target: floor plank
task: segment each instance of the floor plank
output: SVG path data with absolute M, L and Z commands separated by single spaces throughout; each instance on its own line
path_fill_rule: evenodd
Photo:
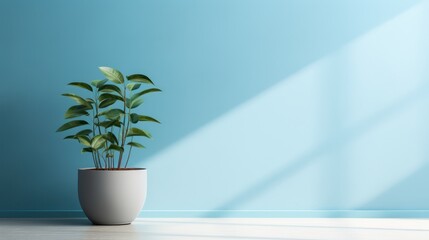
M 136 220 L 133 224 L 121 226 L 95 226 L 85 219 L 0 219 L 0 240 L 19 240 L 51 240 L 73 239 L 80 240 L 86 239 L 90 240 L 101 239 L 105 240 L 122 239 L 126 240 L 141 239 L 161 240 L 202 239 L 270 239 L 311 240 L 382 240 L 386 239 L 393 240 L 429 240 L 429 219 L 398 219 L 334 218 L 161 218 L 142 218 Z

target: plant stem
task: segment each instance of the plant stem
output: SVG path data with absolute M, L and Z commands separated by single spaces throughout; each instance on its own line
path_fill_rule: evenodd
M 112 170 L 114 167 L 114 151 L 112 150 L 110 150 L 109 154 L 111 157 L 110 156 L 111 165 Z M 113 135 L 113 124 L 110 129 L 110 131 Z
M 98 105 L 98 93 L 96 90 L 96 96 L 95 100 L 96 112 L 97 122 L 97 126 L 99 131 L 99 135 L 103 134 L 101 132 L 101 128 L 99 124 L 100 122 L 100 120 L 98 116 L 99 112 Z
M 102 166 L 99 156 L 98 150 L 97 150 L 93 153 L 95 154 L 98 165 L 98 168 L 102 168 Z
M 125 166 L 125 169 L 127 167 L 129 160 L 131 152 L 133 146 L 130 146 L 127 159 Z M 131 137 L 131 141 L 133 141 L 133 137 Z
M 125 129 L 126 113 L 125 115 L 126 109 L 126 89 L 125 80 L 124 83 L 124 93 L 123 100 L 124 104 L 123 109 L 124 112 L 123 123 L 124 124 L 122 128 L 122 139 L 121 146 L 123 149 L 125 142 Z M 121 151 L 119 157 L 118 162 L 118 166 L 117 168 L 119 169 L 121 165 L 122 161 L 123 153 L 123 151 Z
M 94 107 L 92 108 L 93 112 L 93 127 L 92 125 L 93 129 L 93 139 L 95 136 L 95 122 L 94 124 L 95 116 L 95 112 Z M 97 169 L 100 167 L 98 166 L 96 157 L 94 151 L 92 151 L 92 155 L 94 163 L 94 165 L 96 168 Z
M 98 169 L 98 165 L 95 158 L 94 152 L 91 152 L 92 154 L 94 165 L 96 169 Z
M 103 156 L 102 154 L 102 156 L 104 161 L 104 168 L 107 169 L 108 167 L 108 165 L 105 158 Z
M 98 122 L 97 124 L 99 123 L 98 112 L 98 93 L 96 89 L 94 93 L 94 97 L 95 113 L 93 107 L 93 137 L 95 137 L 96 133 L 95 120 L 96 118 Z M 96 159 L 97 163 L 96 169 L 97 168 L 102 168 L 102 164 L 101 163 L 99 154 L 98 150 L 96 150 L 94 155 Z M 100 128 L 98 124 L 99 133 L 100 132 Z

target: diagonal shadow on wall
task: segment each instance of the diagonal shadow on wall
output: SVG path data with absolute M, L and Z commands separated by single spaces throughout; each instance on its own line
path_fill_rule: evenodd
M 161 112 L 156 116 L 164 122 L 162 128 L 149 126 L 149 130 L 153 131 L 157 139 L 163 139 L 162 143 L 151 145 L 140 159 L 150 160 L 152 156 L 208 124 L 248 100 L 304 68 L 310 64 L 337 50 L 358 37 L 413 7 L 417 2 L 410 3 L 400 11 L 392 12 L 373 22 L 367 20 L 361 25 L 355 25 L 354 20 L 366 18 L 360 15 L 360 9 L 364 5 L 349 6 L 330 1 L 322 3 L 322 7 L 316 9 L 314 18 L 302 21 L 300 27 L 289 25 L 295 21 L 297 16 L 290 14 L 290 22 L 273 22 L 262 20 L 257 24 L 253 22 L 225 22 L 226 29 L 218 33 L 236 39 L 232 42 L 225 39 L 213 46 L 219 49 L 215 54 L 208 50 L 200 49 L 204 56 L 194 56 L 205 61 L 193 63 L 192 69 L 185 70 L 170 76 L 163 72 L 159 79 L 202 79 L 191 83 L 176 81 L 170 81 L 166 86 L 159 85 L 164 90 L 163 96 L 157 98 L 160 104 L 154 107 L 149 106 L 148 111 L 153 111 L 157 108 L 171 109 L 174 105 L 172 111 Z M 266 19 L 283 15 L 292 8 L 278 6 L 277 10 L 267 14 Z M 383 4 L 373 6 L 378 15 L 382 13 Z M 343 20 L 344 22 L 319 20 L 328 17 Z M 268 38 L 272 38 L 274 42 L 270 45 L 262 45 Z M 183 45 L 183 51 L 199 46 Z M 315 28 L 325 32 L 313 36 Z M 335 38 L 326 36 L 335 29 Z M 269 29 L 277 29 L 277 33 L 272 34 Z M 193 26 L 198 27 L 198 23 L 189 23 Z M 211 36 L 214 32 L 207 32 L 207 36 Z M 300 2 L 296 7 L 303 7 Z M 252 14 L 244 8 L 245 13 Z M 185 56 L 191 53 L 182 52 Z M 204 37 L 203 42 L 208 41 Z M 188 61 L 185 57 L 182 61 Z M 261 11 L 262 17 L 265 12 Z
M 295 174 L 302 170 L 310 163 L 318 159 L 317 157 L 337 151 L 343 146 L 354 140 L 368 131 L 380 124 L 388 118 L 393 116 L 397 113 L 406 109 L 419 100 L 425 97 L 429 89 L 429 85 L 425 84 L 413 92 L 402 98 L 380 111 L 373 115 L 369 118 L 355 126 L 345 130 L 336 138 L 329 139 L 323 144 L 298 158 L 291 160 L 284 167 L 273 173 L 269 177 L 259 181 L 244 190 L 232 198 L 226 201 L 222 204 L 214 208 L 213 210 L 229 210 L 234 209 L 242 204 L 247 202 L 263 194 L 282 180 L 292 177 Z M 400 187 L 410 187 L 411 183 L 416 183 L 422 180 L 424 175 L 427 174 L 428 168 L 427 166 L 421 170 L 421 173 L 416 175 L 415 178 L 410 179 L 408 183 L 404 183 L 404 186 L 397 186 Z M 228 215 L 227 212 L 221 211 L 214 211 L 203 214 L 202 217 L 224 217 Z M 382 203 L 384 199 L 380 197 L 380 203 Z M 397 191 L 392 190 L 392 194 Z
M 427 176 L 429 176 L 429 163 L 426 163 L 417 170 L 406 177 L 396 184 L 380 193 L 379 195 L 355 209 L 358 210 L 372 210 L 377 209 L 388 210 L 393 209 L 404 210 L 409 210 L 426 209 L 427 205 L 427 202 L 429 202 L 429 192 L 427 189 Z M 407 207 L 400 209 L 398 209 L 398 206 L 404 206 L 405 203 Z

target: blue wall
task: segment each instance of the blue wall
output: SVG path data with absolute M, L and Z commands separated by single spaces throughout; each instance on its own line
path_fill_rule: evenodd
M 429 178 L 429 1 L 315 1 L 270 1 L 235 0 L 201 1 L 194 0 L 166 1 L 42 0 L 38 1 L 0 0 L 0 64 L 1 68 L 0 117 L 0 216 L 43 216 L 53 212 L 60 216 L 80 212 L 77 197 L 77 168 L 91 166 L 91 160 L 80 152 L 77 144 L 64 141 L 55 131 L 63 121 L 63 112 L 70 102 L 59 94 L 75 90 L 65 85 L 72 81 L 87 81 L 102 77 L 96 67 L 104 65 L 115 67 L 128 74 L 138 72 L 150 75 L 164 93 L 148 97 L 141 111 L 162 120 L 162 125 L 147 125 L 155 139 L 145 142 L 147 149 L 134 154 L 131 165 L 149 168 L 149 194 L 142 216 L 291 216 L 298 214 L 334 216 L 338 213 L 375 212 L 374 217 L 393 213 L 402 217 L 412 212 L 429 216 L 429 192 L 426 188 Z

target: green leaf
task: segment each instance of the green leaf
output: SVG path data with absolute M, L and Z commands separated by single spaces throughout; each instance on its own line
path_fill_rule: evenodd
M 128 98 L 126 98 L 126 107 L 129 108 L 131 107 L 131 103 L 132 103 L 130 99 Z
M 112 94 L 108 93 L 104 93 L 100 95 L 98 99 L 100 100 L 98 101 L 102 101 L 108 99 L 113 99 L 121 101 L 123 101 L 123 98 L 119 96 Z
M 127 76 L 127 79 L 131 81 L 141 83 L 145 83 L 154 85 L 154 83 L 147 76 L 142 74 L 135 74 Z
M 157 88 L 149 88 L 151 89 L 147 89 L 135 94 L 132 96 L 131 97 L 131 101 L 132 101 L 143 95 L 148 94 L 146 93 L 157 92 L 161 92 L 161 90 Z
M 111 105 L 115 103 L 117 101 L 114 99 L 106 99 L 102 101 L 101 101 L 99 105 L 100 108 L 104 108 Z
M 85 89 L 86 89 L 92 92 L 93 91 L 92 87 L 88 84 L 83 82 L 72 82 L 67 85 L 69 85 L 79 87 Z
M 82 153 L 87 152 L 91 152 L 91 153 L 95 150 L 90 147 L 86 147 L 88 148 L 83 148 L 82 151 Z
M 80 141 L 78 142 L 84 145 L 84 146 L 91 147 L 91 141 L 88 136 L 80 135 L 82 136 L 77 136 L 76 138 Z
M 91 82 L 91 86 L 92 85 L 96 87 L 99 88 L 105 84 L 108 80 L 104 79 L 102 80 L 94 80 Z
M 88 136 L 91 132 L 92 134 L 92 130 L 88 129 L 84 129 L 86 130 L 82 130 L 77 133 L 73 135 L 66 136 L 64 139 L 77 139 L 78 136 Z
M 115 119 L 113 120 L 109 120 L 101 122 L 98 124 L 96 124 L 105 128 L 108 128 L 112 126 L 120 127 L 121 126 L 121 122 L 119 120 Z
M 106 111 L 105 111 L 98 114 L 100 116 L 104 115 L 105 116 L 110 119 L 115 119 L 119 117 L 124 114 L 125 114 L 123 110 L 121 109 L 111 109 Z
M 69 108 L 64 115 L 65 118 L 67 119 L 76 117 L 84 115 L 88 116 L 89 114 L 86 110 L 90 109 L 87 106 L 83 105 L 76 105 Z
M 91 142 L 91 147 L 95 149 L 99 149 L 100 148 L 104 145 L 106 141 L 103 135 L 98 135 L 94 137 Z
M 78 114 L 83 113 L 80 115 L 88 115 L 88 114 L 86 110 L 92 109 L 85 105 L 76 105 L 72 106 L 66 111 L 65 116 L 67 119 L 69 115 L 73 115 L 74 113 Z
M 149 121 L 153 122 L 160 123 L 159 121 L 151 117 L 137 114 L 133 113 L 131 114 L 130 115 L 130 119 L 132 123 L 136 123 L 140 121 Z
M 131 100 L 130 108 L 132 109 L 137 107 L 141 105 L 144 101 L 142 98 L 140 98 L 133 100 L 132 102 Z
M 67 130 L 72 128 L 81 126 L 86 125 L 89 123 L 83 120 L 73 120 L 75 121 L 71 121 L 64 124 L 59 128 L 58 127 L 57 132 L 59 132 Z
M 104 74 L 106 78 L 113 82 L 118 83 L 116 84 L 121 84 L 125 81 L 124 80 L 122 73 L 115 69 L 108 67 L 99 67 L 100 71 Z
M 71 107 L 66 111 L 77 111 L 88 110 L 93 109 L 85 105 L 75 105 Z
M 83 105 L 89 108 L 90 109 L 92 109 L 92 105 L 86 101 L 86 100 L 79 96 L 75 94 L 67 93 L 61 95 L 64 96 L 65 96 L 70 98 L 77 102 L 78 104 Z
M 96 102 L 91 98 L 87 98 L 85 99 L 88 103 L 92 104 Z
M 122 92 L 121 92 L 120 88 L 114 85 L 108 84 L 101 86 L 99 89 L 100 92 L 115 92 L 119 94 L 121 96 L 122 96 Z
M 149 138 L 151 138 L 151 134 L 149 132 L 136 128 L 132 128 L 128 130 L 127 137 L 134 136 L 143 136 Z
M 82 130 L 75 134 L 75 136 L 87 136 L 92 133 L 92 130 L 88 129 L 83 129 L 85 130 Z
M 119 152 L 123 152 L 125 150 L 123 148 L 115 144 L 111 144 L 108 149 L 110 150 L 114 150 Z
M 113 143 L 118 144 L 118 140 L 115 135 L 111 132 L 107 132 L 109 133 L 104 134 L 104 138 L 110 142 Z
M 139 148 L 145 148 L 142 144 L 135 142 L 130 142 L 126 144 L 128 145 Z
M 65 120 L 66 119 L 69 119 L 85 115 L 86 116 L 90 115 L 89 114 L 87 111 L 81 110 L 83 111 L 75 111 L 71 112 L 67 111 L 64 115 Z
M 128 83 L 126 87 L 131 91 L 138 89 L 141 85 L 140 83 Z

